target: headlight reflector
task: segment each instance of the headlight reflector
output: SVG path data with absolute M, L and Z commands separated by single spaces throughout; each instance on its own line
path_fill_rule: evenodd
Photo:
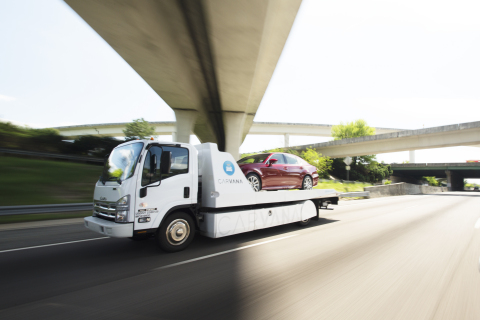
M 130 202 L 130 195 L 126 195 L 118 200 L 116 204 L 116 213 L 115 222 L 122 223 L 130 222 L 129 221 L 129 216 L 130 206 L 129 208 Z

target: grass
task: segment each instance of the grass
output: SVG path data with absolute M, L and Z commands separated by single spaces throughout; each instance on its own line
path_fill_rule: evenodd
M 317 186 L 314 187 L 314 189 L 333 189 L 339 192 L 349 192 L 364 191 L 363 187 L 367 187 L 372 186 L 372 184 L 366 183 L 345 184 L 345 183 L 323 182 L 319 182 Z
M 95 184 L 102 171 L 102 167 L 100 166 L 61 161 L 44 160 L 28 158 L 0 156 L 0 206 L 19 205 L 56 204 L 92 202 Z

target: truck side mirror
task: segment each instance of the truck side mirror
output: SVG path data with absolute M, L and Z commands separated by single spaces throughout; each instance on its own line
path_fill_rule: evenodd
M 278 163 L 278 159 L 270 159 L 269 162 L 269 166 L 270 166 L 276 163 L 277 161 Z
M 170 151 L 163 151 L 161 155 L 161 162 L 160 166 L 161 174 L 168 174 L 170 173 L 171 163 L 171 159 L 172 155 Z

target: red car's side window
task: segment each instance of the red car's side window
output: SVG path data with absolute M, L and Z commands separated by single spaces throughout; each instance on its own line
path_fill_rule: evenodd
M 283 154 L 274 154 L 268 159 L 276 159 L 279 160 L 275 163 L 278 164 L 286 164 L 286 162 Z
M 287 163 L 290 164 L 294 165 L 295 164 L 300 164 L 300 163 L 295 156 L 286 154 L 285 156 L 287 160 Z

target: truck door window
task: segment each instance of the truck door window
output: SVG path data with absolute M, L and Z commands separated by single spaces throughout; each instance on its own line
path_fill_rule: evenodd
M 160 147 L 154 146 L 148 150 L 145 159 L 142 174 L 142 186 L 148 185 L 152 183 L 160 181 L 161 179 L 160 162 L 162 150 Z
M 169 151 L 172 153 L 171 160 L 172 161 L 171 165 L 170 174 L 162 174 L 162 179 L 166 179 L 179 174 L 185 174 L 189 172 L 189 154 L 188 149 L 184 148 L 174 147 L 163 147 L 163 151 Z

